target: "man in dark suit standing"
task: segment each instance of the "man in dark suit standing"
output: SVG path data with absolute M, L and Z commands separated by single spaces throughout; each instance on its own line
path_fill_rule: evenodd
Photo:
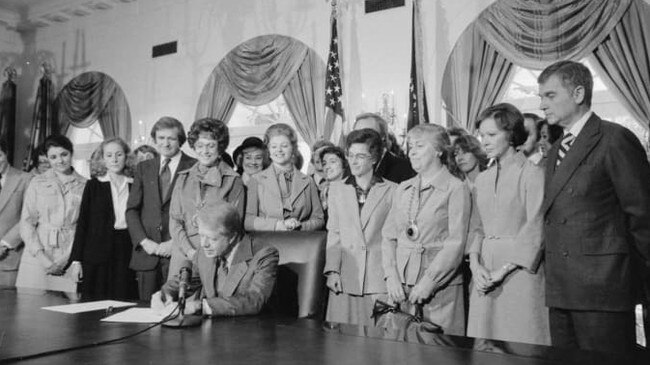
M 546 68 L 538 78 L 542 109 L 549 123 L 563 126 L 564 134 L 549 152 L 546 168 L 545 197 L 542 210 L 545 215 L 546 302 L 550 310 L 550 325 L 552 345 L 603 351 L 623 352 L 631 350 L 635 343 L 634 307 L 639 283 L 636 263 L 650 263 L 650 170 L 644 149 L 636 137 L 624 127 L 602 120 L 590 110 L 593 85 L 592 74 L 583 64 L 570 61 L 560 61 Z
M 395 155 L 389 151 L 388 127 L 386 122 L 380 115 L 373 113 L 366 113 L 357 115 L 353 130 L 366 129 L 373 129 L 381 135 L 384 147 L 384 151 L 380 160 L 375 169 L 377 175 L 389 180 L 398 184 L 405 180 L 415 177 L 416 173 L 412 168 L 409 160 L 400 157 Z
M 127 223 L 134 247 L 130 266 L 136 273 L 140 300 L 149 300 L 152 294 L 158 290 L 167 280 L 172 244 L 169 229 L 169 209 L 172 191 L 178 172 L 188 169 L 197 161 L 179 150 L 187 138 L 182 124 L 176 119 L 169 117 L 162 117 L 153 126 L 151 135 L 161 156 L 141 162 L 137 167 L 134 176 L 134 180 L 127 203 L 126 216 Z

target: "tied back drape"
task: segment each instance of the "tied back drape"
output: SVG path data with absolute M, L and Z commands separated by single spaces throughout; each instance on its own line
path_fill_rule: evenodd
M 2 83 L 2 89 L 0 95 L 0 138 L 4 139 L 7 145 L 7 158 L 10 164 L 13 165 L 14 142 L 15 138 L 16 106 L 16 84 L 10 79 Z
M 278 35 L 264 35 L 249 40 L 236 47 L 228 53 L 211 74 L 201 94 L 197 108 L 196 118 L 211 117 L 227 122 L 231 115 L 236 102 L 256 106 L 267 104 L 283 94 L 287 103 L 288 108 L 295 120 L 298 131 L 309 144 L 315 143 L 321 132 L 329 129 L 323 125 L 324 105 L 324 81 L 325 67 L 323 61 L 304 43 L 289 37 Z
M 58 133 L 57 123 L 54 114 L 54 97 L 53 84 L 47 72 L 40 80 L 35 102 L 30 136 L 30 140 L 25 158 L 23 162 L 23 170 L 28 171 L 31 169 L 36 148 L 45 140 L 47 136 Z
M 70 125 L 80 128 L 88 128 L 97 120 L 100 124 L 101 129 L 105 138 L 114 137 L 120 137 L 126 141 L 130 141 L 131 135 L 131 117 L 126 97 L 118 85 L 108 76 L 99 72 L 86 72 L 76 77 L 67 84 L 59 94 L 55 103 L 57 109 L 56 113 L 62 134 L 65 134 Z
M 551 63 L 563 59 L 582 59 L 591 53 L 612 31 L 628 8 L 633 0 L 556 0 L 552 1 L 530 0 L 500 0 L 490 6 L 480 14 L 475 23 L 483 37 L 504 57 L 520 66 L 535 69 L 543 69 Z
M 492 105 L 502 98 L 513 76 L 514 64 L 499 54 L 480 34 L 475 24 L 472 24 L 461 36 L 451 54 L 443 77 L 442 96 L 445 105 L 449 127 L 456 126 L 472 132 L 475 128 L 475 121 L 482 110 Z
M 647 125 L 650 121 L 650 7 L 640 1 L 634 1 L 627 12 L 606 39 L 595 50 L 590 60 L 610 90 L 614 92 L 618 99 L 632 114 L 638 121 Z

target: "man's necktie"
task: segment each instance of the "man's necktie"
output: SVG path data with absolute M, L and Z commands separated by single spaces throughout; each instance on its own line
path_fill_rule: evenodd
M 228 273 L 227 261 L 225 258 L 221 258 L 218 262 L 217 275 L 217 292 L 220 293 L 224 290 L 224 285 L 225 287 L 226 280 Z
M 168 193 L 170 187 L 171 181 L 171 172 L 169 166 L 170 158 L 165 158 L 163 161 L 163 166 L 159 176 L 159 183 L 161 196 L 161 200 L 165 199 Z
M 559 166 L 562 161 L 563 160 L 575 139 L 575 137 L 571 133 L 567 133 L 562 139 L 559 146 L 557 159 L 556 162 L 556 167 Z

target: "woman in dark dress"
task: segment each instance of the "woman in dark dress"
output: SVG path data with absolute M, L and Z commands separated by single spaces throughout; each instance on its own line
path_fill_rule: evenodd
M 134 273 L 129 267 L 132 248 L 131 240 L 127 230 L 125 215 L 126 206 L 132 181 L 130 149 L 121 138 L 111 138 L 104 141 L 93 155 L 91 162 L 91 171 L 92 179 L 87 182 L 82 198 L 78 222 L 69 263 L 73 265 L 81 264 L 81 291 L 83 299 L 135 299 L 137 293 Z

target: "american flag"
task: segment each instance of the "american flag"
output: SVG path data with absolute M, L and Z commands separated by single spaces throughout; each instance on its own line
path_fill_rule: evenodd
M 333 6 L 331 25 L 331 39 L 327 63 L 325 87 L 326 126 L 325 137 L 329 137 L 334 144 L 339 144 L 341 136 L 343 119 L 342 94 L 341 69 L 338 46 L 339 42 L 337 28 L 336 11 Z
M 422 36 L 419 20 L 419 4 L 417 0 L 413 0 L 412 36 L 411 69 L 409 91 L 409 108 L 407 120 L 407 129 L 409 130 L 416 125 L 424 123 L 429 123 L 428 109 L 427 105 L 425 88 L 422 71 L 421 52 L 420 48 Z

